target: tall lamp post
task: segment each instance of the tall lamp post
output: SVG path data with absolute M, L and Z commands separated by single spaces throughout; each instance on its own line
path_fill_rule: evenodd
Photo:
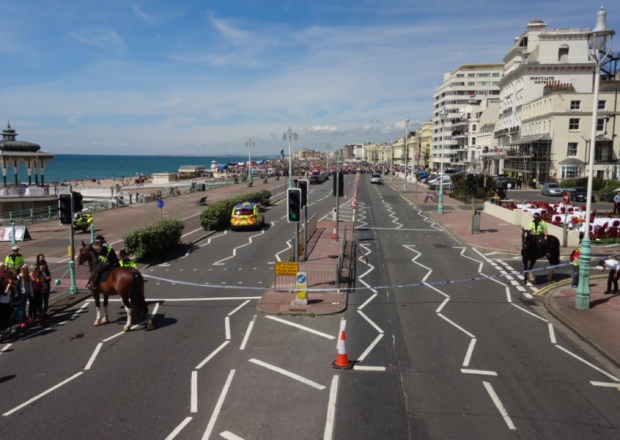
M 251 153 L 251 148 L 255 145 L 251 138 L 246 142 L 246 146 L 248 147 L 249 154 L 248 152 L 248 181 L 251 182 L 252 180 L 252 172 Z
M 407 165 L 408 159 L 407 161 L 408 147 L 408 130 L 410 119 L 407 117 L 405 121 L 405 150 L 404 171 L 404 177 L 403 190 L 407 190 Z
M 287 131 L 283 134 L 283 139 L 288 141 L 289 166 L 289 188 L 293 188 L 292 169 L 292 164 L 291 145 L 291 141 L 297 139 L 297 133 L 293 132 L 291 126 L 289 126 Z
M 390 142 L 390 183 L 392 182 L 393 176 L 394 167 L 393 160 L 393 145 L 391 141 Z
M 440 161 L 441 159 L 440 168 L 439 187 L 438 202 L 438 206 L 437 210 L 438 214 L 443 214 L 443 201 L 444 195 L 443 186 L 444 152 L 444 130 L 445 120 L 448 113 L 445 107 L 443 107 L 439 114 L 441 122 L 441 126 L 442 130 L 441 135 L 441 152 Z
M 329 143 L 325 145 L 326 155 L 326 166 L 329 170 L 330 168 L 330 160 L 331 150 L 332 148 L 330 144 Z
M 590 309 L 590 292 L 589 279 L 592 256 L 590 234 L 590 219 L 593 179 L 593 164 L 595 155 L 596 135 L 600 74 L 600 66 L 610 53 L 612 40 L 615 31 L 607 29 L 606 22 L 606 13 L 602 7 L 597 14 L 596 26 L 588 35 L 588 56 L 595 64 L 593 102 L 593 112 L 590 142 L 591 146 L 589 154 L 587 189 L 586 215 L 584 236 L 581 243 L 579 278 L 579 282 L 576 294 L 576 301 L 575 305 L 577 309 Z

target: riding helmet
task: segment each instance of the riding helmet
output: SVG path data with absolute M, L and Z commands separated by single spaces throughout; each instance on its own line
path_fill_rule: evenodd
M 532 215 L 535 217 L 541 217 L 541 214 L 538 212 L 536 212 Z
M 126 256 L 128 256 L 129 255 L 127 251 L 124 248 L 120 250 L 119 253 L 121 257 Z
M 101 235 L 99 235 L 95 237 L 95 242 L 104 242 L 106 241 L 104 237 Z

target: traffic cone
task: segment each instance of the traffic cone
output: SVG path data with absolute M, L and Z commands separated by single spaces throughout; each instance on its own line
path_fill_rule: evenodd
M 336 369 L 350 369 L 353 367 L 353 363 L 349 361 L 348 357 L 346 353 L 345 342 L 345 333 L 342 329 L 340 338 L 338 342 L 338 352 L 336 360 L 332 363 L 332 367 Z
M 332 238 L 333 239 L 337 239 L 337 225 L 335 224 L 333 229 Z
M 352 208 L 355 209 L 356 207 L 356 198 L 355 196 L 352 200 Z
M 344 202 L 347 202 L 347 197 L 348 196 L 344 195 Z

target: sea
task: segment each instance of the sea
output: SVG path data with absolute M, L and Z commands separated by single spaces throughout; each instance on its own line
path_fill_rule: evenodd
M 118 155 L 89 155 L 55 154 L 53 160 L 47 162 L 44 175 L 45 183 L 70 181 L 95 179 L 99 180 L 124 178 L 132 179 L 141 174 L 145 176 L 155 173 L 177 172 L 182 165 L 202 166 L 209 170 L 213 161 L 222 164 L 246 162 L 249 157 L 237 156 L 158 156 L 152 155 L 140 156 Z M 24 164 L 20 163 L 18 174 L 20 181 L 27 181 L 27 172 Z M 275 158 L 257 157 L 252 157 L 253 162 Z M 9 181 L 12 174 L 12 168 L 8 172 Z

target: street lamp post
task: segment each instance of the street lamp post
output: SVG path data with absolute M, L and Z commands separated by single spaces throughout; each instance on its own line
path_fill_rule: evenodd
M 612 38 L 616 31 L 607 29 L 606 22 L 606 13 L 602 7 L 598 13 L 595 28 L 588 35 L 588 56 L 595 64 L 593 102 L 593 112 L 590 142 L 591 146 L 589 153 L 586 210 L 585 227 L 584 236 L 581 243 L 580 257 L 579 282 L 576 293 L 576 301 L 575 305 L 577 309 L 590 309 L 590 292 L 589 279 L 592 256 L 590 234 L 590 218 L 593 180 L 593 165 L 595 154 L 597 120 L 600 76 L 600 66 L 610 53 Z
M 246 146 L 248 147 L 249 154 L 248 152 L 248 181 L 251 182 L 252 180 L 252 172 L 251 153 L 251 148 L 254 147 L 254 143 L 251 138 L 246 142 Z
M 390 183 L 392 182 L 394 169 L 393 158 L 393 145 L 391 141 L 390 144 Z
M 297 134 L 293 131 L 292 130 L 291 126 L 289 126 L 287 131 L 283 134 L 283 139 L 288 141 L 289 164 L 289 188 L 293 188 L 292 169 L 292 164 L 291 145 L 291 141 L 297 139 Z
M 325 145 L 326 155 L 326 168 L 329 169 L 330 169 L 330 160 L 331 150 L 332 148 L 330 144 L 329 143 Z
M 407 190 L 407 165 L 408 159 L 407 161 L 408 147 L 408 130 L 410 119 L 407 117 L 405 121 L 405 150 L 404 171 L 404 177 L 403 190 Z
M 441 136 L 441 152 L 440 161 L 441 159 L 440 168 L 439 186 L 438 203 L 438 208 L 437 210 L 438 214 L 443 214 L 443 202 L 444 194 L 443 187 L 444 151 L 444 137 L 445 135 L 444 130 L 445 120 L 447 116 L 447 111 L 445 107 L 443 107 L 439 114 L 441 121 L 441 129 L 442 127 Z

